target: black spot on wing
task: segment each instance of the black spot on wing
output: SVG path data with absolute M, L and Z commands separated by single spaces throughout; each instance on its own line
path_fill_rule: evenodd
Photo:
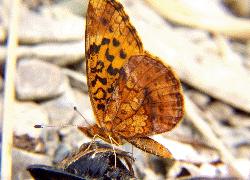
M 96 75 L 94 80 L 92 82 L 91 80 L 91 85 L 94 87 L 95 86 L 97 81 L 99 81 L 104 85 L 108 84 L 107 83 L 107 79 L 106 78 L 102 78 L 97 75 Z
M 108 89 L 108 93 L 111 93 L 115 90 L 113 89 L 115 88 L 111 87 L 109 88 Z
M 102 43 L 102 45 L 109 44 L 110 43 L 110 39 L 106 38 L 103 38 L 102 41 L 101 45 Z
M 112 93 L 114 90 L 114 86 L 115 82 L 114 81 L 108 89 L 107 88 L 108 93 Z
M 101 103 L 97 105 L 98 110 L 106 111 L 105 110 L 105 105 Z
M 124 59 L 128 56 L 127 55 L 122 48 L 120 51 L 120 56 L 123 60 Z
M 90 45 L 89 53 L 91 54 L 95 54 L 99 53 L 100 49 L 100 45 L 96 45 L 94 42 L 92 45 Z
M 105 54 L 106 59 L 111 62 L 114 60 L 114 56 L 110 54 L 109 53 L 109 48 L 107 48 Z
M 115 38 L 114 37 L 112 41 L 113 45 L 113 46 L 118 47 L 120 44 L 120 42 Z
M 107 70 L 107 72 L 111 75 L 116 75 L 120 70 L 118 68 L 114 68 L 113 69 L 112 64 L 110 64 Z

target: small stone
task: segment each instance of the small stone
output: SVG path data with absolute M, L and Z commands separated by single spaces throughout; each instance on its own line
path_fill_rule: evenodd
M 33 153 L 28 152 L 20 149 L 14 148 L 13 147 L 12 153 L 13 161 L 12 165 L 13 171 L 12 178 L 15 179 L 31 179 L 31 178 L 30 174 L 26 170 L 27 167 L 32 164 L 36 164 L 51 165 L 51 161 L 49 157 L 44 155 Z
M 230 125 L 231 123 L 233 126 L 240 127 L 250 128 L 250 116 L 248 116 L 244 114 L 240 114 L 236 113 L 238 114 L 234 114 L 230 117 L 229 118 Z
M 59 143 L 60 143 L 60 139 L 58 135 L 58 129 L 54 128 L 45 128 L 46 132 L 43 137 L 44 141 L 46 145 L 46 154 L 51 157 L 53 157 L 55 152 L 57 148 Z
M 191 99 L 192 100 L 193 100 L 195 104 L 197 104 L 200 108 L 204 108 L 210 101 L 210 100 L 209 96 L 206 95 L 197 91 L 193 90 L 189 90 L 188 92 L 187 90 L 187 94 Z
M 48 124 L 48 115 L 44 109 L 40 106 L 32 102 L 24 102 L 26 103 L 17 102 L 14 107 L 14 135 L 13 142 L 14 146 L 22 149 L 34 152 L 38 152 L 40 153 L 45 151 L 45 145 L 42 136 L 44 129 L 40 129 L 34 128 L 34 125 L 39 124 Z
M 48 115 L 47 113 L 42 107 L 35 103 L 31 102 L 16 102 L 14 108 L 14 131 L 15 135 L 19 136 L 27 134 L 28 136 L 33 138 L 37 138 L 41 137 L 41 136 L 43 129 L 38 129 L 34 128 L 34 125 L 39 124 L 45 125 L 48 124 Z
M 42 105 L 47 111 L 49 115 L 50 124 L 56 126 L 61 126 L 71 124 L 71 122 L 75 115 L 74 107 L 76 104 L 76 99 L 72 90 L 70 86 L 66 86 L 68 87 L 65 87 L 65 93 L 61 96 L 45 102 L 43 103 L 42 104 Z
M 170 178 L 176 179 L 189 176 L 193 176 L 192 177 L 199 174 L 199 169 L 194 164 L 190 163 L 185 163 L 187 164 L 181 163 L 175 163 L 171 169 L 167 172 L 167 177 L 172 177 Z
M 247 0 L 233 1 L 235 0 L 225 0 L 220 2 L 223 3 L 228 11 L 234 15 L 234 16 L 242 18 L 243 17 L 247 19 L 249 16 L 250 18 L 250 2 Z
M 65 1 L 60 1 L 57 3 L 53 5 L 48 8 L 51 12 L 51 9 L 55 15 L 56 14 L 58 16 L 64 16 L 69 14 L 72 13 L 79 16 L 85 16 L 87 11 L 87 5 L 89 4 L 84 1 L 80 0 L 67 0 Z M 47 7 L 43 8 L 46 9 Z
M 59 144 L 55 152 L 54 157 L 53 163 L 56 164 L 60 162 L 66 157 L 70 154 L 71 149 L 69 145 L 62 143 L 60 144 Z
M 196 141 L 196 139 L 202 140 L 201 139 L 199 132 L 198 134 L 197 132 L 193 126 L 189 121 L 184 118 L 178 125 L 178 128 L 172 129 L 174 130 L 167 132 L 169 133 L 164 134 L 165 137 L 165 135 L 171 137 L 172 137 L 177 139 L 181 137 L 184 137 L 188 139 Z
M 239 158 L 250 159 L 250 144 L 241 144 L 243 145 L 239 145 L 237 148 L 237 157 Z
M 205 111 L 208 111 L 213 114 L 214 118 L 219 120 L 223 120 L 223 121 L 228 119 L 229 117 L 233 115 L 234 111 L 232 107 L 228 105 L 218 101 L 214 102 L 209 105 L 205 108 Z
M 244 128 L 238 128 L 226 127 L 222 126 L 221 128 L 221 132 L 222 134 L 220 138 L 223 142 L 224 144 L 233 149 L 239 145 L 240 144 L 249 143 L 250 136 L 249 131 L 248 129 Z
M 29 151 L 30 152 L 41 153 L 45 153 L 46 150 L 44 142 L 42 139 L 43 138 L 35 138 L 29 137 L 26 133 L 25 135 L 17 136 L 15 135 L 13 138 L 13 142 L 14 146 L 23 150 Z
M 39 7 L 40 8 L 47 5 L 52 5 L 53 2 L 49 0 L 23 0 L 23 4 L 26 4 L 24 5 L 30 9 L 30 10 L 35 11 L 39 11 Z
M 16 89 L 18 98 L 24 100 L 39 100 L 51 98 L 62 94 L 65 90 L 65 88 L 68 84 L 69 83 L 67 78 L 66 77 L 57 66 L 44 62 L 37 60 L 31 60 L 25 59 L 27 60 L 21 60 L 18 65 L 17 71 L 16 84 Z
M 70 41 L 79 40 L 83 40 L 84 30 L 84 18 L 71 14 L 70 16 L 65 16 L 60 18 L 52 13 L 54 12 L 44 14 L 40 13 L 36 13 L 27 9 L 23 6 L 21 9 L 20 17 L 20 21 L 18 34 L 20 42 L 29 44 L 33 43 L 46 42 Z

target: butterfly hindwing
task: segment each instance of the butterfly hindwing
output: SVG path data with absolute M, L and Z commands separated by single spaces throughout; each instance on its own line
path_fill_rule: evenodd
M 180 82 L 171 68 L 165 65 L 157 58 L 148 54 L 144 55 L 132 56 L 121 72 L 116 91 L 117 91 L 110 102 L 107 111 L 109 112 L 105 122 L 110 125 L 112 130 L 125 138 L 138 137 L 142 137 L 165 132 L 173 129 L 182 118 L 184 113 L 184 104 Z M 117 105 L 117 101 L 121 102 Z

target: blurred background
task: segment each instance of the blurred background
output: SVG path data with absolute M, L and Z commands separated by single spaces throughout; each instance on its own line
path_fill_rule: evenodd
M 173 67 L 181 79 L 186 100 L 186 116 L 180 125 L 172 131 L 161 135 L 152 137 L 168 148 L 174 155 L 176 161 L 165 160 L 138 150 L 134 148 L 135 166 L 136 176 L 140 179 L 170 179 L 200 177 L 222 177 L 226 178 L 233 177 L 250 178 L 250 18 L 250 0 L 244 0 L 149 0 L 122 0 L 121 2 L 138 32 L 146 49 Z M 34 124 L 42 124 L 59 126 L 67 124 L 78 125 L 85 125 L 84 120 L 73 109 L 74 105 L 90 121 L 95 122 L 87 91 L 85 68 L 85 51 L 84 46 L 85 16 L 87 8 L 87 0 L 15 0 L 1 0 L 0 5 L 0 88 L 1 136 L 5 137 L 1 157 L 3 165 L 1 171 L 13 173 L 11 179 L 27 179 L 31 178 L 25 167 L 31 164 L 38 164 L 51 165 L 58 163 L 70 152 L 90 140 L 75 127 L 34 129 Z M 124 145 L 121 149 L 131 152 L 131 145 Z M 13 134 L 12 156 L 8 156 Z M 12 161 L 12 172 L 8 165 Z

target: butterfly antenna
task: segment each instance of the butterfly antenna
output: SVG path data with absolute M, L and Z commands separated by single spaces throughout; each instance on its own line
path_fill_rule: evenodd
M 47 125 L 37 124 L 33 126 L 35 127 L 33 128 L 58 128 L 71 127 L 73 126 L 78 127 L 82 127 L 79 125 L 74 125 L 70 124 L 62 125 Z M 91 126 L 89 122 L 87 120 L 78 110 L 76 106 L 74 106 L 74 111 L 76 111 L 85 121 L 89 126 Z
M 87 120 L 81 113 L 77 108 L 78 107 L 74 106 L 74 111 L 76 111 L 85 121 L 89 126 L 91 126 L 89 122 Z
M 78 127 L 78 125 L 70 125 L 72 124 L 68 125 L 47 125 L 38 124 L 34 125 L 34 128 L 59 128 L 70 127 L 74 126 Z

